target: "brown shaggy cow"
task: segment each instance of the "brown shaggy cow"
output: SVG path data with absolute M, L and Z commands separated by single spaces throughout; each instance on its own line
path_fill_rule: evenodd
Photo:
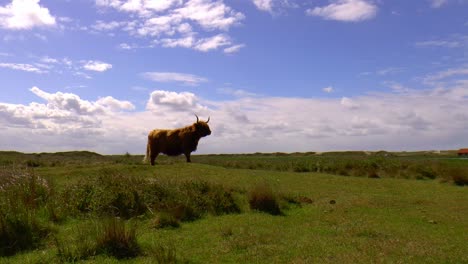
M 155 158 L 161 153 L 171 156 L 176 156 L 182 154 L 186 156 L 187 162 L 191 162 L 190 153 L 196 150 L 200 138 L 210 135 L 211 131 L 208 125 L 209 117 L 207 121 L 199 121 L 198 115 L 194 115 L 197 117 L 197 122 L 189 126 L 182 128 L 172 130 L 160 129 L 156 129 L 151 131 L 148 136 L 147 150 L 145 158 L 145 162 L 149 157 L 152 167 L 155 163 Z

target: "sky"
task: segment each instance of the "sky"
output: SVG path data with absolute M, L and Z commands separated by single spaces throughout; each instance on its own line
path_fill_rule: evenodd
M 197 153 L 227 153 L 380 150 L 399 151 L 456 149 L 468 146 L 468 0 L 150 0 L 0 0 L 0 149 L 27 152 L 47 152 L 87 150 L 104 154 L 145 153 L 147 135 L 150 130 L 160 128 L 172 129 L 190 125 L 196 121 L 195 113 L 203 120 L 210 118 L 211 135 L 200 140 Z

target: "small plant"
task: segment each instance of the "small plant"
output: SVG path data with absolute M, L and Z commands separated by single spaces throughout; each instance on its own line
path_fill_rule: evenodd
M 250 190 L 248 197 L 249 203 L 251 209 L 260 211 L 268 213 L 272 215 L 280 215 L 281 211 L 279 206 L 278 199 L 269 185 L 265 183 L 261 184 L 257 184 L 254 188 Z

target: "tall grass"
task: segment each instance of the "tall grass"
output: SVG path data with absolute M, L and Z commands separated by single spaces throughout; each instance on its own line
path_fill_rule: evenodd
M 113 217 L 111 218 L 103 218 L 95 220 L 87 224 L 82 226 L 79 230 L 75 230 L 71 236 L 64 239 L 55 238 L 59 259 L 64 262 L 74 262 L 94 256 L 102 254 L 114 257 L 118 259 L 124 259 L 133 258 L 141 254 L 141 249 L 137 241 L 136 234 L 136 225 L 129 226 L 124 220 Z
M 89 213 L 105 216 L 117 216 L 127 219 L 149 213 L 164 212 L 169 214 L 179 221 L 191 221 L 199 218 L 206 214 L 219 215 L 229 213 L 240 213 L 240 208 L 234 197 L 236 191 L 227 189 L 221 185 L 200 181 L 185 181 L 181 182 L 169 181 L 149 180 L 141 177 L 127 176 L 114 171 L 104 173 L 97 178 L 85 179 L 80 182 L 69 187 L 67 192 L 63 194 L 63 201 L 70 207 L 69 211 L 76 214 Z
M 41 218 L 41 211 L 46 211 L 47 203 L 50 198 L 51 190 L 46 180 L 37 176 L 30 170 L 21 169 L 1 168 L 0 171 L 0 256 L 5 256 L 12 255 L 19 251 L 38 247 L 43 239 L 49 234 L 51 230 L 45 219 Z

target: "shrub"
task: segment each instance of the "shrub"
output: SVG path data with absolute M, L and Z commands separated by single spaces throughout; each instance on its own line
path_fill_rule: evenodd
M 464 168 L 460 167 L 450 167 L 446 172 L 446 177 L 447 177 L 452 180 L 454 184 L 461 186 L 468 185 L 468 170 Z
M 205 181 L 189 181 L 182 184 L 180 188 L 184 197 L 189 201 L 189 207 L 193 207 L 197 214 L 209 213 L 215 215 L 220 215 L 230 213 L 240 213 L 240 208 L 236 203 L 233 194 L 233 190 L 228 190 L 224 187 L 222 185 L 209 183 Z
M 69 204 L 71 211 L 85 212 L 94 212 L 101 215 L 116 216 L 122 217 L 126 219 L 143 214 L 147 211 L 147 207 L 142 198 L 142 193 L 146 182 L 141 178 L 125 176 L 118 173 L 110 172 L 105 172 L 97 178 L 84 180 L 72 186 L 63 194 L 63 199 Z
M 250 208 L 256 210 L 268 213 L 274 215 L 280 215 L 281 213 L 277 197 L 276 196 L 269 185 L 265 183 L 261 184 L 257 184 L 254 188 L 250 190 L 248 197 Z
M 117 173 L 107 173 L 97 178 L 85 180 L 68 188 L 67 192 L 63 194 L 63 198 L 70 206 L 71 210 L 84 213 L 93 212 L 99 215 L 118 216 L 126 219 L 144 214 L 151 210 L 168 213 L 178 221 L 193 221 L 207 214 L 219 215 L 229 213 L 237 213 L 241 211 L 234 198 L 234 190 L 229 190 L 220 185 L 210 183 L 203 181 L 188 181 L 182 182 L 170 181 L 150 180 L 143 178 L 125 176 Z

